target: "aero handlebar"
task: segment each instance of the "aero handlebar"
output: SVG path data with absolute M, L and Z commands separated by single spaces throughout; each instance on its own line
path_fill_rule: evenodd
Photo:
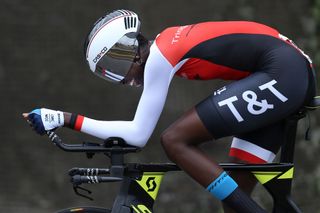
M 138 147 L 131 146 L 126 144 L 123 139 L 114 137 L 109 138 L 102 143 L 98 143 L 84 142 L 81 144 L 67 144 L 63 143 L 61 138 L 54 132 L 48 130 L 47 134 L 50 139 L 56 146 L 65 151 L 70 152 L 80 152 L 95 153 L 99 152 L 106 153 L 110 152 L 115 153 L 125 153 L 136 152 L 140 151 L 140 148 Z

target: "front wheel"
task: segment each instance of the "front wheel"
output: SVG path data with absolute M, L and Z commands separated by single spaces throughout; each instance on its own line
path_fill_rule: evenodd
M 109 209 L 104 208 L 100 207 L 72 207 L 70 208 L 69 208 L 57 211 L 56 213 L 111 213 L 111 210 Z

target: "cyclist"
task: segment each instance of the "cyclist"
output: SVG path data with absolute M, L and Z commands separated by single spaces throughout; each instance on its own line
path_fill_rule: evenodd
M 235 81 L 217 90 L 182 116 L 162 134 L 161 140 L 168 157 L 224 204 L 226 212 L 232 212 L 231 208 L 238 212 L 265 212 L 249 196 L 257 181 L 248 172 L 228 174 L 222 170 L 216 162 L 200 150 L 198 145 L 209 140 L 234 135 L 230 151 L 230 156 L 233 162 L 260 163 L 272 162 L 282 142 L 283 137 L 284 119 L 309 101 L 315 95 L 315 79 L 311 60 L 290 40 L 274 29 L 259 23 L 242 21 L 208 22 L 167 28 L 152 41 L 147 40 L 140 32 L 140 21 L 134 12 L 126 10 L 118 10 L 101 17 L 95 24 L 86 38 L 84 54 L 92 72 L 106 80 L 116 83 L 144 87 L 133 121 L 99 121 L 78 114 L 40 108 L 24 114 L 37 133 L 42 134 L 63 126 L 89 134 L 102 139 L 114 136 L 123 138 L 128 144 L 141 147 L 145 145 L 153 131 L 163 109 L 171 80 L 174 75 L 193 80 L 223 79 Z

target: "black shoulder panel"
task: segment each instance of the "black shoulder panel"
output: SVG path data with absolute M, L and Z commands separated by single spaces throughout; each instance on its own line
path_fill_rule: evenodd
M 207 40 L 197 45 L 184 55 L 183 59 L 188 58 L 198 58 L 210 61 L 213 63 L 229 67 L 235 69 L 245 71 L 254 71 L 262 65 L 264 58 L 262 56 L 267 52 L 272 49 L 274 49 L 287 44 L 281 40 L 274 37 L 268 35 L 258 34 L 229 34 Z

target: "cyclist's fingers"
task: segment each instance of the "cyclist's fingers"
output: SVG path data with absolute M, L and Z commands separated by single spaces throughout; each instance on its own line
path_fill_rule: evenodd
M 33 122 L 34 116 L 30 113 L 23 113 L 22 115 L 23 117 L 29 124 Z
M 28 123 L 31 127 L 33 127 L 32 123 L 29 117 L 29 113 L 23 113 L 22 115 L 23 117 Z
M 22 113 L 22 116 L 26 119 L 28 119 L 29 113 Z

